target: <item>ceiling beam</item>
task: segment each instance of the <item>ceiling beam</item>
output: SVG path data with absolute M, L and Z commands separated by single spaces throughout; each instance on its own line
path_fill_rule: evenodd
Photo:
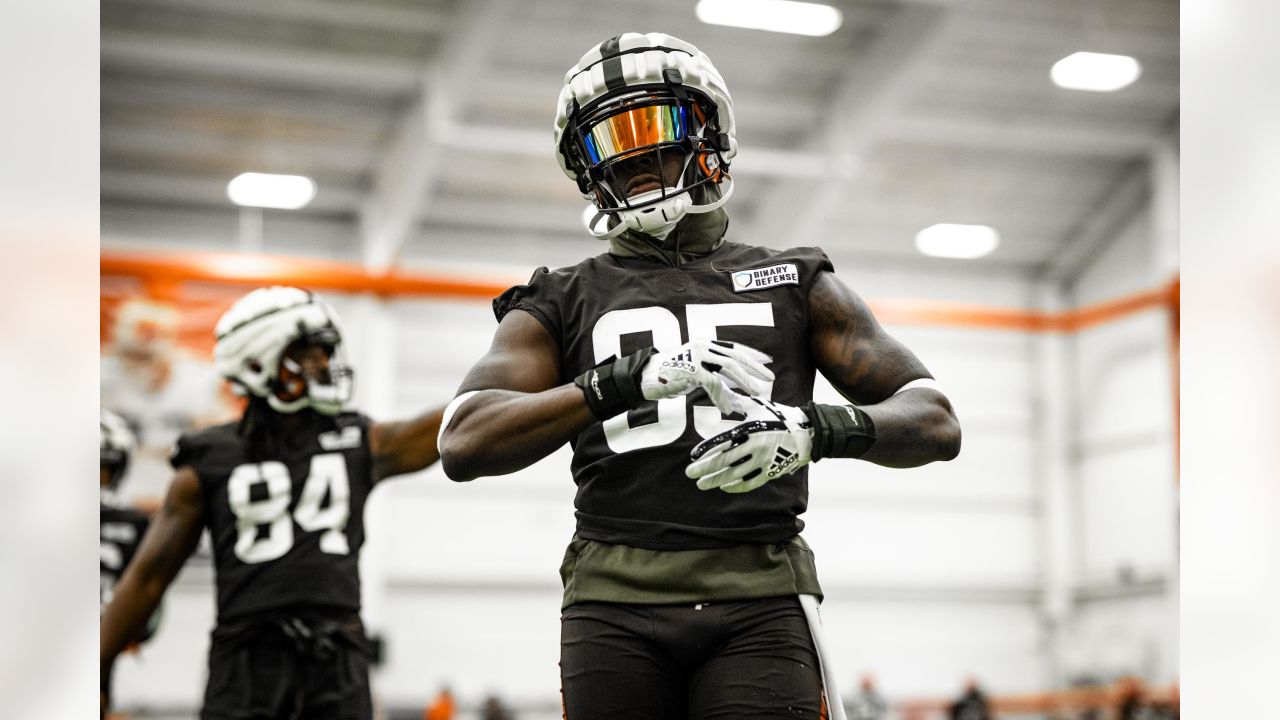
M 1118 236 L 1124 225 L 1146 206 L 1150 197 L 1150 175 L 1146 158 L 1136 161 L 1113 183 L 1100 193 L 1101 201 L 1087 211 L 1060 242 L 1058 252 L 1042 265 L 1038 273 L 1038 279 L 1055 284 L 1073 283 Z
M 216 74 L 250 82 L 277 82 L 328 91 L 350 91 L 364 93 L 403 93 L 411 90 L 422 74 L 422 68 L 413 63 L 352 54 L 232 43 L 226 41 L 130 32 L 107 31 L 103 33 L 101 44 L 101 65 L 104 70 L 122 69 L 147 71 L 171 76 L 180 73 Z
M 439 11 L 412 5 L 393 5 L 371 2 L 354 3 L 306 0 L 221 0 L 211 3 L 204 0 L 130 0 L 124 5 L 171 9 L 184 12 L 208 13 L 226 16 L 298 23 L 322 23 L 354 28 L 400 33 L 431 33 L 446 31 L 448 17 Z
M 100 175 L 100 193 L 104 204 L 113 199 L 120 199 L 222 208 L 230 211 L 235 209 L 226 196 L 227 178 L 184 173 L 125 170 L 104 168 Z M 325 182 L 318 185 L 316 198 L 303 210 L 291 212 L 350 213 L 363 197 L 358 188 Z
M 401 119 L 393 139 L 376 170 L 372 192 L 361 209 L 362 254 L 366 265 L 373 272 L 383 272 L 394 266 L 410 233 L 428 205 L 444 166 L 445 154 L 442 140 L 454 132 L 457 99 L 503 34 L 499 29 L 514 7 L 514 0 L 476 0 L 459 5 L 460 16 L 454 19 L 454 30 L 438 53 L 439 62 L 427 68 L 418 98 Z
M 822 115 L 826 121 L 810 137 L 805 150 L 825 155 L 828 161 L 810 169 L 810 182 L 785 184 L 776 189 L 757 210 L 746 240 L 749 244 L 786 245 L 816 243 L 830 213 L 848 194 L 848 180 L 858 175 L 861 156 L 878 131 L 894 114 L 903 97 L 915 84 L 920 73 L 952 26 L 962 3 L 951 5 L 922 4 L 903 7 L 857 64 L 858 71 L 848 71 L 842 85 L 829 95 L 833 98 Z
M 130 77 L 126 80 L 118 74 L 103 73 L 101 103 L 104 124 L 125 117 L 167 114 L 240 118 L 259 123 L 264 115 L 268 120 L 300 124 L 339 127 L 371 137 L 379 137 L 385 132 L 386 112 L 399 107 L 393 97 L 380 102 L 366 96 L 356 97 L 334 93 L 280 92 L 277 88 L 234 85 L 193 83 L 183 78 Z
M 984 119 L 956 117 L 932 117 L 912 116 L 898 118 L 886 125 L 881 135 L 883 139 L 955 146 L 976 149 L 1020 152 L 1031 154 L 1121 158 L 1141 156 L 1156 148 L 1159 141 L 1154 132 L 1089 121 L 1073 120 L 1069 122 L 1036 120 L 1015 117 Z
M 238 172 L 247 171 L 359 176 L 366 172 L 377 157 L 376 151 L 362 144 L 337 140 L 327 141 L 278 137 L 263 137 L 249 138 L 211 133 L 176 130 L 170 127 L 104 124 L 101 130 L 101 140 L 104 157 L 113 158 L 123 156 L 153 160 L 157 166 L 181 166 L 200 158 L 209 158 Z M 185 162 L 175 163 L 174 158 L 183 158 Z

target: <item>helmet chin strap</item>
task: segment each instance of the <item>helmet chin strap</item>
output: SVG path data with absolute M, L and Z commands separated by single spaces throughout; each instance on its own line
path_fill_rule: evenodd
M 606 240 L 613 238 L 628 230 L 637 230 L 662 240 L 686 214 L 700 214 L 713 211 L 721 207 L 732 194 L 734 183 L 731 175 L 725 174 L 726 183 L 722 183 L 720 197 L 714 201 L 703 205 L 694 205 L 686 191 L 669 199 L 670 206 L 666 202 L 639 209 L 599 209 L 586 223 L 587 230 L 597 239 Z M 645 202 L 661 195 L 662 190 L 654 190 L 635 197 L 636 202 Z M 613 229 L 608 229 L 608 218 L 612 215 L 618 216 L 619 221 Z M 660 222 L 648 221 L 648 216 L 653 216 L 653 220 L 662 217 Z

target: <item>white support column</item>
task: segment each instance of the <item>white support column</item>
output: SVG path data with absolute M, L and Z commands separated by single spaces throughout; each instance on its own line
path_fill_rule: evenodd
M 1073 609 L 1072 604 L 1073 590 L 1078 581 L 1078 525 L 1075 521 L 1075 465 L 1072 455 L 1076 434 L 1075 409 L 1073 405 L 1071 347 L 1072 337 L 1063 334 L 1048 332 L 1035 337 L 1038 393 L 1034 400 L 1039 418 L 1039 494 L 1041 517 L 1041 560 L 1042 574 L 1041 617 L 1045 635 L 1045 687 L 1063 687 L 1066 679 L 1065 659 L 1069 651 L 1066 642 Z M 1061 285 L 1042 281 L 1037 291 L 1039 308 L 1046 312 L 1060 312 L 1068 306 Z
M 372 296 L 362 296 L 353 299 L 350 307 L 344 308 L 343 327 L 349 358 L 355 369 L 355 406 L 377 421 L 393 419 L 396 413 L 394 389 L 396 381 L 395 323 L 382 300 Z M 386 536 L 387 520 L 385 488 L 378 488 L 371 496 L 365 510 L 366 543 L 361 554 L 360 567 L 362 586 L 362 615 L 370 633 L 376 633 L 384 626 L 389 580 L 382 544 L 388 541 Z

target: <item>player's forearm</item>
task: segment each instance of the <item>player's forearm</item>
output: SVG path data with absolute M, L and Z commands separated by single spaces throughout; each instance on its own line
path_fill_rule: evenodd
M 370 445 L 375 464 L 375 472 L 378 480 L 422 470 L 439 460 L 439 453 L 436 441 L 443 415 L 443 407 L 436 407 L 408 420 L 376 423 L 370 429 Z
M 141 573 L 126 572 L 114 589 L 113 598 L 102 614 L 100 632 L 100 659 L 103 678 L 108 675 L 116 657 L 132 643 L 144 635 L 147 623 L 159 604 L 167 584 L 161 577 L 146 577 Z
M 470 398 L 458 408 L 440 440 L 441 461 L 447 476 L 456 481 L 467 481 L 483 476 L 507 474 L 524 468 L 545 457 L 572 439 L 596 420 L 585 402 L 582 390 L 573 384 L 566 385 L 537 393 L 526 393 L 503 390 L 485 390 Z
M 861 459 L 884 466 L 901 468 L 914 467 L 937 461 L 951 460 L 959 454 L 961 442 L 960 425 L 946 397 L 940 393 L 926 389 L 906 391 L 878 404 L 858 406 L 874 421 L 876 439 Z

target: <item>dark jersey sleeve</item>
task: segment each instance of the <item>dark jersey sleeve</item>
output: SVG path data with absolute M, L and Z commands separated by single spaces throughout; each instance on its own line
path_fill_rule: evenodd
M 801 284 L 803 291 L 803 296 L 807 298 L 818 278 L 824 272 L 834 273 L 834 267 L 823 249 L 816 247 L 795 247 L 782 252 L 781 255 L 796 262 L 800 270 Z M 806 301 L 803 307 L 803 314 L 808 326 L 809 312 L 809 307 Z
M 822 271 L 834 272 L 834 266 L 824 251 L 817 247 L 796 247 L 782 252 L 782 257 L 794 257 L 802 269 L 801 277 L 806 281 L 806 294 Z
M 169 460 L 170 464 L 175 470 L 185 466 L 196 466 L 203 458 L 206 444 L 200 441 L 196 435 L 190 434 L 183 434 L 178 439 L 171 450 Z
M 492 302 L 496 319 L 500 322 L 511 311 L 517 309 L 527 311 L 540 321 L 552 336 L 557 338 L 561 337 L 562 317 L 557 299 L 559 295 L 551 289 L 551 274 L 547 267 L 539 267 L 534 273 L 527 284 L 513 286 Z

